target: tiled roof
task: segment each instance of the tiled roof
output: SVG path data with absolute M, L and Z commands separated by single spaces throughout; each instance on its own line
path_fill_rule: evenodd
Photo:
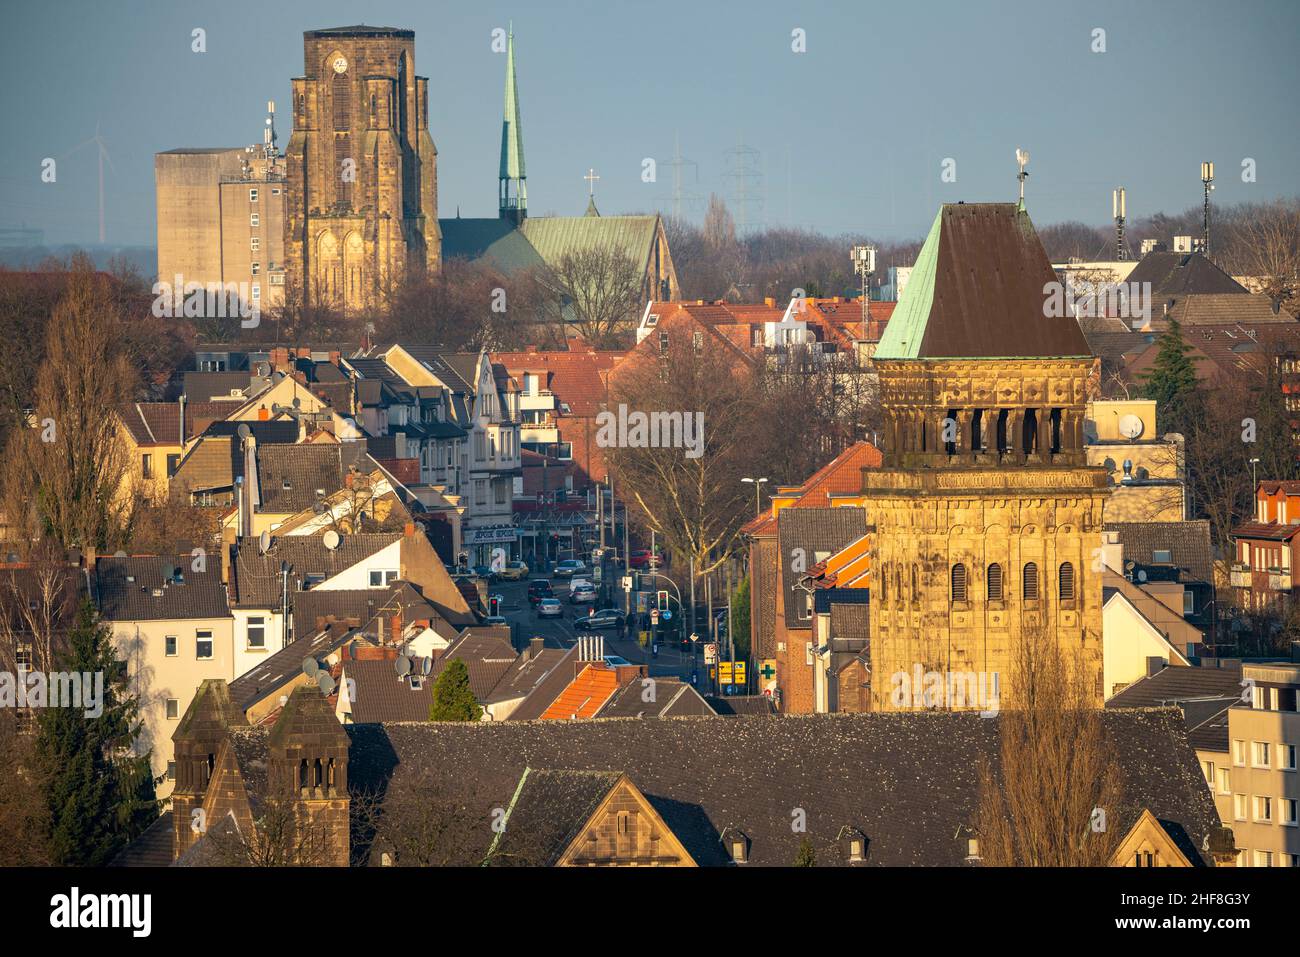
M 546 659 L 548 669 L 540 679 L 536 679 L 525 697 L 508 717 L 509 721 L 523 721 L 539 719 L 572 682 L 576 673 L 577 651 L 578 645 L 574 645 L 562 652 L 562 656 L 551 664 L 551 659 Z
M 373 633 L 379 627 L 376 618 L 388 619 L 400 612 L 403 624 L 441 614 L 414 586 L 404 581 L 397 581 L 383 588 L 347 589 L 315 589 L 297 592 L 292 597 L 292 615 L 294 635 L 302 635 L 317 629 L 317 620 L 331 616 L 340 621 L 351 619 L 359 621 L 363 630 Z M 464 615 L 446 610 L 457 619 L 452 624 L 463 626 L 474 623 L 473 615 Z
M 220 557 L 215 553 L 209 556 L 203 572 L 194 572 L 192 556 L 188 552 L 174 557 L 106 557 L 96 560 L 95 579 L 101 617 L 110 621 L 135 621 L 226 618 L 230 616 L 226 590 L 221 581 Z M 180 584 L 174 574 L 164 580 L 164 570 L 180 570 Z
M 1192 293 L 1230 293 L 1243 294 L 1247 291 L 1229 275 L 1199 253 L 1192 254 L 1163 251 L 1152 251 L 1142 258 L 1127 276 L 1126 283 L 1150 283 L 1153 311 L 1158 312 L 1160 303 Z
M 518 655 L 506 637 L 491 628 L 469 628 L 439 656 L 434 665 L 430 681 L 435 681 L 452 659 L 464 662 L 468 673 L 470 687 L 479 703 L 488 700 L 496 686 L 511 669 Z
M 1233 528 L 1231 534 L 1234 539 L 1249 539 L 1275 541 L 1283 542 L 1288 541 L 1300 530 L 1300 524 L 1290 524 L 1247 522 Z
M 589 663 L 551 704 L 541 716 L 542 720 L 567 720 L 577 718 L 591 718 L 597 714 L 618 688 L 618 673 L 612 669 Z
M 162 813 L 141 834 L 114 857 L 108 867 L 166 867 L 172 865 L 173 857 L 174 830 L 172 812 L 168 810 Z
M 828 557 L 862 536 L 867 530 L 865 509 L 851 507 L 811 508 L 785 508 L 778 515 L 779 554 L 778 560 L 782 585 L 785 596 L 785 620 L 788 628 L 808 628 L 812 625 L 809 619 L 800 618 L 799 613 L 803 592 L 796 586 L 803 573 L 793 571 L 791 566 L 795 548 L 802 549 L 806 563 L 805 568 L 809 569 L 822 558 Z
M 709 696 L 705 699 L 719 716 L 739 716 L 776 715 L 777 711 L 773 697 L 762 695 L 748 695 L 746 696 Z
M 1203 293 L 1182 296 L 1169 308 L 1169 315 L 1177 317 L 1184 327 L 1186 335 L 1194 336 L 1195 332 L 1186 327 L 1205 325 L 1272 323 L 1295 322 L 1295 318 L 1283 309 L 1275 308 L 1275 304 L 1268 296 L 1257 294 L 1229 293 Z M 1153 322 L 1162 318 L 1153 305 Z
M 1000 762 L 999 719 L 951 711 L 938 713 L 675 718 L 655 721 L 620 719 L 585 721 L 426 723 L 350 726 L 349 783 L 358 792 L 400 792 L 397 777 L 416 784 L 426 779 L 451 790 L 448 796 L 479 807 L 507 807 L 526 768 L 626 773 L 699 865 L 729 864 L 720 836 L 724 827 L 736 827 L 749 838 L 749 859 L 757 866 L 791 866 L 804 836 L 817 844 L 819 865 L 844 864 L 837 850 L 844 826 L 855 827 L 867 836 L 869 866 L 962 866 L 967 846 L 954 835 L 975 817 L 979 796 L 979 767 L 986 758 L 997 772 Z M 1190 861 L 1202 865 L 1201 843 L 1220 822 L 1177 709 L 1100 711 L 1124 780 L 1123 802 L 1109 817 L 1125 833 L 1145 808 L 1167 823 Z M 447 837 L 452 860 L 477 864 L 492 835 L 476 816 Z M 807 834 L 791 834 L 790 808 L 807 810 Z
M 1239 665 L 1234 667 L 1212 668 L 1168 666 L 1153 675 L 1143 677 L 1110 698 L 1105 705 L 1107 709 L 1176 706 L 1182 708 L 1190 746 L 1200 750 L 1227 752 L 1229 747 L 1228 709 L 1241 703 L 1241 671 Z
M 500 679 L 484 702 L 498 702 L 524 698 L 546 678 L 569 654 L 567 650 L 544 648 L 535 654 L 528 650 L 518 656 L 515 661 Z
M 262 661 L 229 684 L 230 700 L 241 712 L 245 712 L 254 705 L 284 688 L 302 673 L 302 665 L 306 658 L 313 657 L 320 661 L 355 637 L 356 633 L 345 624 L 336 624 L 322 630 L 304 632 L 279 651 Z
M 869 639 L 869 605 L 865 602 L 846 603 L 832 598 L 830 608 L 830 635 L 835 642 L 855 642 L 865 647 Z
M 181 445 L 180 428 L 180 404 L 176 402 L 137 402 L 123 407 L 120 411 L 123 422 L 137 445 Z M 203 402 L 188 402 L 185 407 L 185 436 L 187 440 L 202 432 L 212 423 L 223 418 L 236 408 L 233 403 Z
M 1105 530 L 1117 532 L 1125 560 L 1130 560 L 1147 565 L 1155 564 L 1153 554 L 1154 550 L 1170 550 L 1173 564 L 1195 580 L 1203 582 L 1213 582 L 1213 553 L 1210 542 L 1209 523 L 1205 519 L 1173 522 L 1152 522 L 1106 523 Z
M 335 444 L 318 445 L 270 445 L 257 447 L 258 480 L 261 500 L 260 511 L 268 513 L 294 513 L 310 507 L 319 500 L 336 492 L 344 485 L 341 448 Z
M 350 690 L 352 709 L 351 714 L 353 722 L 427 721 L 429 717 L 433 696 L 434 679 L 430 676 L 414 682 L 408 677 L 399 676 L 393 660 L 356 660 L 343 662 L 342 679 L 351 679 Z
M 606 401 L 606 385 L 601 373 L 613 368 L 624 356 L 625 352 L 599 352 L 591 349 L 584 351 L 554 351 L 500 352 L 491 354 L 492 361 L 503 365 L 522 384 L 523 372 L 537 373 L 543 377 L 542 388 L 554 393 L 558 402 L 567 403 L 573 416 L 594 417 Z
M 254 377 L 251 372 L 246 370 L 234 372 L 206 372 L 190 371 L 183 374 L 182 391 L 190 401 L 205 402 L 219 398 L 226 399 L 222 404 L 232 411 L 239 406 L 239 401 L 231 401 L 230 397 L 233 390 L 248 390 L 256 385 L 260 387 L 266 384 L 265 380 Z
M 1259 489 L 1264 492 L 1270 494 L 1274 494 L 1280 491 L 1287 493 L 1289 495 L 1300 495 L 1300 480 L 1272 480 L 1264 479 L 1259 481 Z
M 793 507 L 810 508 L 821 508 L 832 504 L 830 496 L 859 493 L 862 489 L 861 469 L 866 468 L 878 468 L 882 463 L 882 452 L 869 442 L 857 441 L 820 469 L 800 486 L 799 498 L 793 503 Z
M 400 540 L 401 533 L 361 533 L 341 536 L 340 546 L 334 550 L 326 549 L 321 536 L 295 536 L 273 537 L 268 552 L 261 554 L 258 541 L 246 539 L 240 541 L 231 570 L 230 583 L 234 607 L 278 608 L 281 601 L 281 561 L 289 564 L 288 584 L 291 604 L 307 576 L 323 576 L 323 580 L 329 579 L 364 560 L 384 548 Z
M 621 779 L 623 774 L 612 771 L 537 770 L 526 767 L 508 809 L 500 835 L 492 844 L 485 862 L 490 866 L 548 867 L 553 865 Z
M 599 718 L 626 717 L 640 718 L 647 717 L 676 717 L 694 715 L 712 715 L 716 713 L 691 684 L 675 677 L 657 677 L 633 680 L 615 692 L 598 714 Z M 647 692 L 653 689 L 653 700 L 646 701 Z

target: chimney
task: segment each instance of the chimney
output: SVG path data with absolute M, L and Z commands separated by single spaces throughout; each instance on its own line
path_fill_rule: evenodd
M 404 537 L 409 538 L 414 536 L 415 532 L 415 526 L 413 522 L 407 522 L 404 526 L 403 533 Z
M 402 622 L 402 617 L 400 609 L 390 618 L 390 628 L 391 640 L 394 645 L 400 644 L 403 629 Z
M 1161 656 L 1149 656 L 1147 659 L 1147 676 L 1150 677 L 1156 675 L 1166 667 L 1166 662 Z
M 270 418 L 270 413 L 266 406 L 264 405 L 259 407 L 258 414 L 258 421 L 268 421 Z
M 529 640 L 529 645 L 526 652 L 526 660 L 531 661 L 536 659 L 543 650 L 545 642 L 544 638 L 540 637 L 534 637 Z
M 186 396 L 182 393 L 178 398 L 179 420 L 179 443 L 183 450 L 186 438 L 185 418 L 186 400 Z

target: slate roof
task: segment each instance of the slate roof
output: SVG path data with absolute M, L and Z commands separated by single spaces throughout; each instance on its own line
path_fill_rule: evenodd
M 552 866 L 622 778 L 619 772 L 555 770 L 540 770 L 525 768 L 516 793 L 507 810 L 503 830 L 485 855 L 485 863 L 490 866 L 517 866 L 540 867 Z
M 272 608 L 280 605 L 282 588 L 280 564 L 284 560 L 290 564 L 289 587 L 291 601 L 295 600 L 301 582 L 309 575 L 322 575 L 327 580 L 355 565 L 400 539 L 402 533 L 361 533 L 343 536 L 337 550 L 327 549 L 320 536 L 293 536 L 273 537 L 268 552 L 261 555 L 258 540 L 245 539 L 240 541 L 231 569 L 230 584 L 234 607 Z
M 506 701 L 525 697 L 537 687 L 569 654 L 568 649 L 556 649 L 544 648 L 535 654 L 529 651 L 519 655 L 511 666 L 499 680 L 489 695 L 484 699 L 485 703 Z
M 172 812 L 168 810 L 162 813 L 133 841 L 119 852 L 107 866 L 111 867 L 166 867 L 172 864 L 172 859 L 174 837 Z
M 180 429 L 180 404 L 176 402 L 137 402 L 121 407 L 120 412 L 123 423 L 137 445 L 177 445 L 181 444 Z M 197 402 L 188 402 L 185 407 L 185 438 L 189 439 L 202 432 L 215 421 L 222 419 L 236 408 L 235 403 Z
M 982 757 L 999 764 L 998 718 L 982 718 L 976 713 L 874 714 L 535 722 L 418 723 L 350 726 L 349 786 L 360 792 L 375 793 L 392 777 L 437 780 L 474 807 L 507 807 L 526 768 L 626 773 L 697 862 L 703 866 L 728 864 L 719 834 L 730 825 L 749 836 L 751 863 L 760 866 L 790 866 L 804 835 L 790 833 L 790 808 L 807 810 L 807 836 L 817 847 L 819 865 L 839 865 L 838 836 L 845 825 L 860 829 L 868 838 L 868 866 L 962 866 L 967 848 L 953 835 L 974 818 L 978 801 L 978 770 Z M 1176 709 L 1103 711 L 1100 717 L 1116 752 L 1125 783 L 1123 803 L 1110 818 L 1126 831 L 1146 808 L 1162 821 L 1194 864 L 1204 863 L 1199 848 L 1220 821 Z M 460 828 L 446 835 L 453 861 L 478 864 L 488 837 L 479 817 L 470 814 Z
M 468 672 L 470 688 L 479 702 L 487 700 L 498 683 L 514 664 L 518 656 L 508 639 L 488 628 L 472 628 L 466 630 L 459 639 L 451 644 L 436 660 L 429 681 L 436 681 L 449 662 L 454 659 L 464 663 Z
M 778 525 L 780 577 L 785 594 L 785 620 L 788 628 L 811 628 L 810 620 L 801 618 L 798 613 L 804 592 L 796 584 L 802 574 L 791 570 L 791 563 L 796 547 L 804 550 L 807 569 L 811 569 L 818 559 L 818 553 L 825 552 L 826 558 L 867 533 L 866 509 L 849 507 L 786 509 L 778 513 Z
M 1171 551 L 1172 563 L 1194 581 L 1213 583 L 1213 553 L 1210 541 L 1209 523 L 1206 519 L 1172 522 L 1106 523 L 1105 530 L 1117 532 L 1125 560 L 1132 560 L 1139 564 L 1154 565 L 1153 551 L 1167 549 Z
M 1127 276 L 1126 283 L 1150 283 L 1153 315 L 1161 312 L 1160 303 L 1193 293 L 1226 293 L 1245 294 L 1247 290 L 1226 273 L 1200 253 L 1183 253 L 1164 251 L 1152 251 L 1142 258 Z
M 578 646 L 574 645 L 562 652 L 562 657 L 552 665 L 542 678 L 536 681 L 527 695 L 508 717 L 508 721 L 523 721 L 540 719 L 542 715 L 574 679 L 576 673 L 577 651 Z
M 1075 319 L 1067 314 L 1057 317 L 1045 316 L 1045 285 L 1059 282 L 1027 213 L 1013 203 L 943 204 L 919 253 L 911 275 L 876 350 L 875 359 L 1084 357 L 1092 355 Z
M 383 588 L 347 589 L 315 589 L 297 592 L 292 597 L 292 618 L 295 636 L 305 634 L 317 629 L 317 620 L 331 616 L 338 620 L 356 619 L 367 632 L 375 632 L 378 625 L 373 619 L 380 617 L 387 619 L 400 610 L 403 625 L 425 618 L 440 617 L 457 626 L 471 625 L 476 621 L 473 615 L 454 611 L 427 600 L 412 584 L 398 580 Z
M 225 400 L 221 404 L 232 410 L 239 408 L 240 402 L 230 399 L 231 390 L 249 390 L 254 384 L 265 385 L 266 380 L 253 376 L 248 370 L 230 372 L 211 372 L 189 371 L 184 373 L 182 379 L 182 392 L 191 401 L 205 402 L 222 397 Z
M 214 553 L 208 558 L 204 572 L 194 572 L 192 555 L 187 552 L 179 556 L 111 557 L 97 558 L 94 577 L 101 617 L 110 621 L 135 621 L 230 618 L 226 589 L 221 581 L 220 556 Z M 173 579 L 164 580 L 164 568 L 181 568 L 181 585 Z M 154 590 L 161 590 L 161 595 L 154 596 Z
M 1108 709 L 1177 706 L 1183 711 L 1190 746 L 1201 751 L 1227 752 L 1229 748 L 1228 709 L 1242 703 L 1241 669 L 1238 665 L 1234 667 L 1210 668 L 1169 666 L 1150 676 L 1145 676 L 1111 697 L 1105 704 Z
M 357 634 L 345 624 L 337 624 L 326 629 L 301 634 L 286 646 L 229 683 L 230 700 L 241 712 L 245 712 L 255 704 L 278 692 L 302 673 L 302 665 L 306 658 L 313 657 L 321 661 Z
M 341 448 L 338 444 L 305 445 L 270 445 L 257 447 L 258 478 L 261 501 L 260 511 L 268 513 L 294 513 L 310 507 L 322 497 L 331 495 L 344 486 Z
M 705 700 L 719 716 L 736 716 L 775 715 L 777 712 L 773 698 L 765 695 L 746 695 L 744 696 L 707 696 Z

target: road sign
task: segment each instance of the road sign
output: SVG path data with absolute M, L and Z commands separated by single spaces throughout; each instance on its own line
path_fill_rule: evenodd
M 650 615 L 652 624 L 658 625 L 660 617 L 660 610 L 656 608 L 651 610 Z
M 695 633 L 691 633 L 690 640 L 693 642 L 698 642 L 699 638 L 699 635 Z
M 672 617 L 672 611 L 669 609 L 664 609 L 661 613 L 663 620 L 670 620 Z
M 719 681 L 722 684 L 731 684 L 733 679 L 732 670 L 732 662 L 728 661 L 722 661 L 718 663 Z
M 738 685 L 744 685 L 747 683 L 746 668 L 746 662 L 742 660 L 734 662 L 734 683 Z
M 625 592 L 631 592 L 633 587 L 633 580 L 631 576 L 624 576 L 622 579 L 622 587 Z
M 717 660 L 717 644 L 712 642 L 704 644 L 704 660 L 706 664 L 714 664 Z

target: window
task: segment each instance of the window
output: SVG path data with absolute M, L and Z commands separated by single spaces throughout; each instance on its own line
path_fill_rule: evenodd
M 1213 785 L 1215 781 L 1215 766 L 1213 761 L 1202 761 L 1203 773 L 1208 784 Z
M 397 570 L 387 569 L 389 570 L 371 570 L 369 573 L 369 579 L 370 587 L 382 587 L 395 581 L 399 575 Z
M 1245 766 L 1246 762 L 1245 753 L 1245 741 L 1234 738 L 1233 745 L 1233 760 L 1235 765 L 1240 766 Z
M 177 636 L 165 636 L 165 657 L 173 657 L 177 656 Z
M 251 275 L 258 275 L 260 270 L 260 262 L 251 262 L 250 269 Z
M 538 395 L 538 376 L 534 373 L 524 373 L 524 392 L 528 395 Z
M 141 457 L 141 465 L 142 477 L 145 479 L 152 479 L 153 475 L 152 462 L 152 454 L 143 454 Z
M 1064 561 L 1059 568 L 1058 587 L 1058 598 L 1063 601 L 1072 601 L 1075 597 L 1075 590 L 1074 569 L 1072 563 Z
M 252 213 L 250 216 L 250 227 L 256 228 L 260 226 L 260 215 L 257 213 Z
M 1165 549 L 1154 549 L 1152 553 L 1152 560 L 1153 564 L 1172 564 L 1172 554 L 1171 550 Z
M 1297 826 L 1297 807 L 1298 803 L 1296 799 L 1282 798 L 1280 801 L 1282 817 L 1280 823 L 1286 826 Z
M 952 602 L 967 602 L 967 575 L 965 566 L 961 562 L 952 566 L 950 577 L 950 597 Z
M 1273 852 L 1268 850 L 1256 850 L 1254 853 L 1254 866 L 1259 867 L 1269 867 L 1273 866 Z
M 210 630 L 196 631 L 196 659 L 203 660 L 210 660 L 213 656 L 213 646 L 212 633 Z
M 1286 744 L 1279 744 L 1279 769 L 1286 771 L 1295 771 L 1297 767 L 1296 763 L 1297 749 L 1296 745 Z
M 1243 794 L 1234 794 L 1234 819 L 1243 821 L 1247 820 L 1247 795 Z
M 249 188 L 249 202 L 254 203 L 258 202 L 258 188 Z
M 260 250 L 260 238 L 255 236 L 250 238 L 250 249 L 255 252 Z
M 499 481 L 494 483 L 495 495 L 495 503 L 499 505 L 505 504 L 507 500 L 506 493 L 506 484 Z
M 987 574 L 987 596 L 989 601 L 1001 601 L 1003 598 L 1003 579 L 1001 566 L 997 563 L 993 563 L 988 567 Z
M 167 780 L 174 781 L 176 777 L 176 761 L 170 761 L 167 763 L 166 776 Z
M 1023 571 L 1023 592 L 1022 597 L 1026 600 L 1037 600 L 1039 596 L 1038 571 L 1036 563 L 1030 562 L 1025 564 Z
M 1254 811 L 1255 821 L 1260 822 L 1272 822 L 1272 798 L 1267 796 L 1262 796 L 1256 795 L 1254 798 Z
M 255 616 L 248 619 L 247 636 L 247 644 L 249 648 L 253 648 L 260 649 L 265 647 L 265 618 L 261 616 Z
M 1224 795 L 1230 793 L 1230 769 L 1225 767 L 1221 767 L 1217 769 L 1218 785 L 1218 793 Z
M 251 283 L 251 299 L 255 302 L 260 301 L 260 283 Z
M 1270 744 L 1267 742 L 1254 741 L 1252 744 L 1252 763 L 1255 768 L 1268 768 L 1271 766 L 1270 761 Z
M 167 474 L 169 478 L 175 475 L 179 464 L 180 458 L 180 454 L 168 454 L 166 458 Z
M 1183 615 L 1187 616 L 1195 614 L 1195 597 L 1193 592 L 1189 589 L 1185 589 L 1183 593 Z
M 659 334 L 659 345 L 661 354 L 665 354 L 668 352 L 669 344 L 669 335 L 666 331 Z
M 272 195 L 280 195 L 281 191 L 279 187 L 272 187 Z
M 179 716 L 179 699 L 175 698 L 167 698 L 165 701 L 165 714 L 167 719 L 177 719 Z
M 479 505 L 483 505 L 487 504 L 487 480 L 479 479 L 474 480 L 475 494 L 475 504 Z

